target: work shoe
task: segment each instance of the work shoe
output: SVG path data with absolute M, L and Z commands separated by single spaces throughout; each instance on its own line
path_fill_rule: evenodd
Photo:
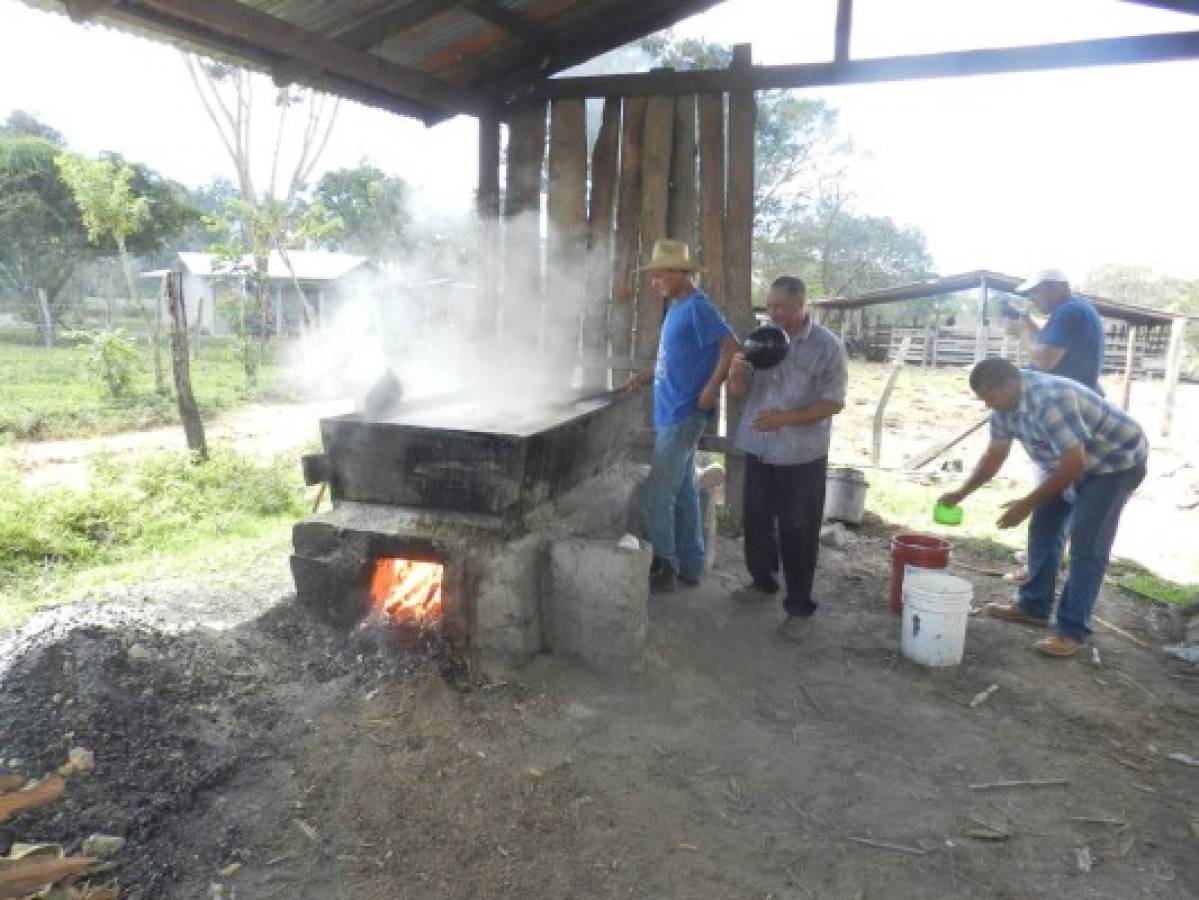
M 990 602 L 983 607 L 983 614 L 988 617 L 1007 621 L 1034 625 L 1044 627 L 1048 625 L 1048 619 L 1036 617 L 1029 613 L 1016 602 Z
M 777 630 L 778 635 L 784 639 L 794 642 L 801 642 L 811 629 L 811 616 L 797 616 L 788 614 L 780 624 Z
M 1083 649 L 1084 643 L 1057 634 L 1037 641 L 1033 646 L 1041 653 L 1049 656 L 1063 658 L 1073 656 Z
M 698 575 L 694 576 L 690 576 L 679 573 L 677 577 L 679 582 L 688 587 L 699 587 L 703 576 Z
M 765 591 L 754 584 L 749 584 L 733 590 L 730 594 L 731 598 L 736 602 L 748 605 L 767 602 L 773 599 L 774 593 Z
M 649 581 L 650 585 L 650 593 L 664 593 L 673 592 L 677 589 L 678 577 L 673 567 L 663 561 L 655 560 L 651 566 Z

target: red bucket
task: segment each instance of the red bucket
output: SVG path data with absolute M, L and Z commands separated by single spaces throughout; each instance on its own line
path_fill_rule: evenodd
M 902 613 L 902 591 L 906 565 L 932 569 L 945 569 L 948 564 L 950 544 L 936 537 L 916 534 L 901 534 L 895 536 L 891 541 L 892 561 L 890 587 L 889 608 L 894 614 Z

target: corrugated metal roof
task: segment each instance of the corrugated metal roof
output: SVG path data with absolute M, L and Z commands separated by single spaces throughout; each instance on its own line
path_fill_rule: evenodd
M 64 15 L 71 6 L 91 12 L 92 20 L 263 71 L 283 81 L 300 81 L 337 94 L 433 122 L 459 112 L 478 113 L 490 108 L 503 92 L 564 69 L 663 28 L 717 4 L 720 0 L 206 0 L 73 0 L 21 0 L 28 5 Z
M 342 253 L 322 251 L 293 251 L 288 254 L 297 278 L 302 281 L 334 281 L 370 261 L 367 257 Z M 218 265 L 216 255 L 202 252 L 179 252 L 178 256 L 187 273 L 199 276 L 228 276 L 253 268 L 252 256 L 245 256 L 237 267 L 228 264 Z M 290 280 L 291 273 L 279 254 L 273 251 L 268 259 L 268 274 L 271 279 Z
M 939 296 L 979 288 L 984 279 L 990 289 L 1012 293 L 1024 278 L 987 270 L 977 270 L 970 272 L 866 292 L 851 296 L 818 299 L 812 302 L 813 307 L 829 310 L 845 310 Z M 1165 311 L 1111 300 L 1075 291 L 1090 301 L 1102 316 L 1135 325 L 1168 325 L 1178 316 Z

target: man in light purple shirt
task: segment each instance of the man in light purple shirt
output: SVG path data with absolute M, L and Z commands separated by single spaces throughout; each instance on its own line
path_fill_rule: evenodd
M 779 634 L 798 641 L 816 607 L 811 590 L 818 556 L 832 418 L 844 408 L 848 364 L 840 340 L 831 332 L 811 320 L 806 307 L 806 289 L 801 279 L 785 275 L 773 281 L 766 303 L 771 320 L 789 334 L 790 343 L 784 360 L 770 369 L 755 370 L 742 353 L 734 356 L 728 383 L 730 394 L 747 398 L 735 443 L 747 456 L 744 496 L 744 540 L 746 565 L 753 582 L 733 593 L 735 599 L 744 602 L 767 600 L 779 591 L 778 571 L 781 560 L 786 591 L 783 601 L 785 615 Z

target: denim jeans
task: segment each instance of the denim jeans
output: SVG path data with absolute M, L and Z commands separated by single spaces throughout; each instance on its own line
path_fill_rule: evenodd
M 1068 535 L 1070 550 L 1068 575 L 1058 603 L 1056 630 L 1060 635 L 1081 642 L 1090 634 L 1089 620 L 1106 571 L 1120 516 L 1127 500 L 1145 477 L 1146 469 L 1141 466 L 1129 470 L 1084 478 L 1077 486 L 1073 503 L 1059 495 L 1036 509 L 1031 516 L 1028 533 L 1028 581 L 1020 588 L 1018 602 L 1031 615 L 1048 619 L 1053 606 L 1057 575 Z
M 703 571 L 704 553 L 699 495 L 695 475 L 694 457 L 699 438 L 710 418 L 702 413 L 694 413 L 683 421 L 657 429 L 650 473 L 644 486 L 641 503 L 642 534 L 653 545 L 654 556 L 670 565 L 677 573 L 690 578 L 699 578 Z

